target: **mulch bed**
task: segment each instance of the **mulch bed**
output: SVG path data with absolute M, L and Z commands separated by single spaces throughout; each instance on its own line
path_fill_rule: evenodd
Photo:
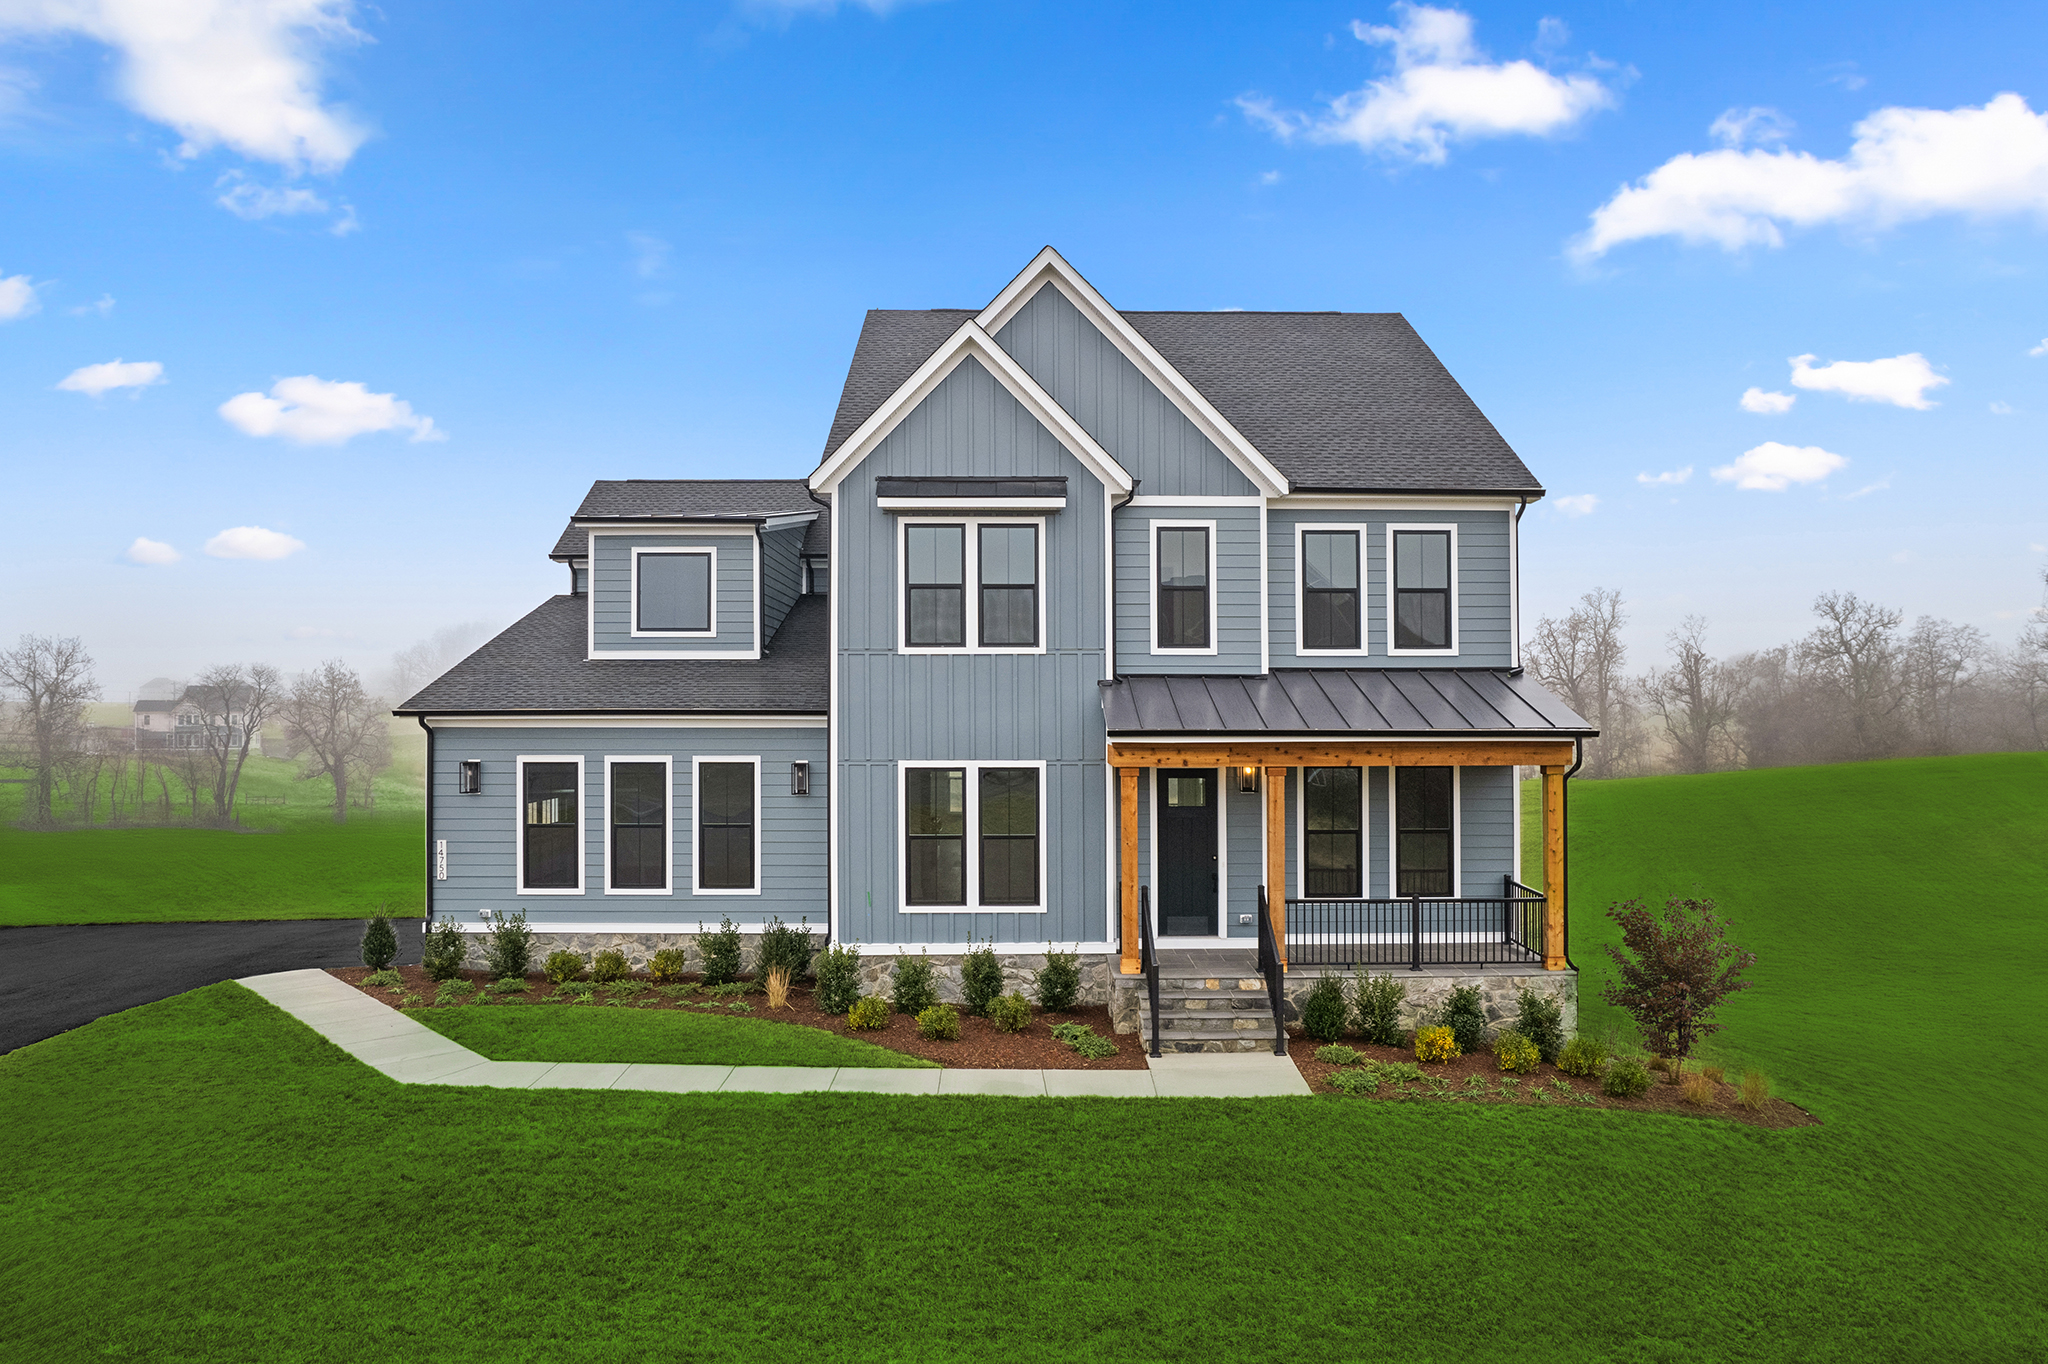
M 949 1042 L 923 1039 L 909 1015 L 892 1014 L 886 1028 L 868 1031 L 849 1030 L 845 1017 L 827 1014 L 817 1007 L 808 988 L 794 985 L 790 992 L 791 1009 L 770 1011 L 762 994 L 741 996 L 753 1011 L 739 1016 L 827 1031 L 955 1068 L 1102 1070 L 1144 1070 L 1147 1062 L 1137 1037 L 1113 1035 L 1106 1006 L 1083 1006 L 1065 1014 L 1036 1010 L 1028 1030 L 1014 1034 L 999 1031 L 989 1020 L 962 1014 L 960 1040 Z M 396 1009 L 407 991 L 431 1003 L 438 985 L 418 966 L 396 967 L 404 984 L 396 990 L 361 985 L 372 972 L 363 967 L 331 969 L 329 973 Z M 1052 1024 L 1082 1022 L 1118 1046 L 1114 1055 L 1091 1061 L 1049 1036 Z M 619 1007 L 727 1014 L 726 1008 L 692 1007 L 692 1001 L 705 1002 L 695 994 L 674 1000 L 652 989 Z M 530 973 L 528 993 L 496 996 L 489 1007 L 531 1005 L 556 989 L 541 973 Z M 490 979 L 484 971 L 464 971 L 461 976 L 482 988 Z M 600 987 L 597 1007 L 603 1007 L 604 993 Z M 700 977 L 686 975 L 685 982 L 697 982 Z M 644 985 L 646 977 L 633 978 Z
M 1575 1095 L 1590 1092 L 1601 1108 L 1720 1119 L 1771 1129 L 1817 1126 L 1821 1120 L 1786 1100 L 1768 1098 L 1760 1110 L 1751 1110 L 1738 1103 L 1739 1086 L 1725 1082 L 1716 1084 L 1713 1100 L 1704 1105 L 1689 1104 L 1663 1074 L 1652 1072 L 1650 1092 L 1637 1099 L 1612 1098 L 1600 1093 L 1597 1081 L 1567 1076 L 1550 1063 L 1519 1077 L 1524 1082 L 1513 1096 L 1495 1094 L 1496 1080 L 1503 1075 L 1493 1054 L 1486 1052 L 1465 1055 L 1451 1062 L 1420 1064 L 1423 1075 L 1451 1082 L 1456 1102 L 1580 1108 L 1586 1105 Z M 1441 1102 L 1426 1086 L 1409 1086 L 1413 1092 L 1403 1097 L 1385 1084 L 1377 1095 L 1345 1095 L 1328 1082 L 1343 1068 L 1315 1060 L 1318 1043 L 1292 1030 L 1289 1037 L 1289 1054 L 1314 1094 L 1381 1102 Z M 1345 1041 L 1363 1057 L 1380 1062 L 1414 1062 L 1413 1051 Z M 1481 1098 L 1459 1093 L 1472 1075 L 1487 1080 L 1489 1093 Z M 1571 1096 L 1555 1089 L 1556 1080 L 1571 1085 Z

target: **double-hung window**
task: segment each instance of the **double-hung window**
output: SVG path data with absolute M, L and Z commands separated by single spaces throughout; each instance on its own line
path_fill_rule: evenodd
M 903 636 L 905 648 L 919 650 L 1037 650 L 1042 644 L 1041 557 L 1042 524 L 973 519 L 955 523 L 906 522 L 903 528 Z
M 1393 651 L 1449 651 L 1454 648 L 1452 571 L 1453 533 L 1450 529 L 1426 530 L 1390 528 Z
M 636 550 L 633 557 L 634 634 L 690 634 L 707 635 L 713 633 L 712 589 L 715 576 L 715 552 L 709 548 L 700 550 Z
M 989 762 L 905 766 L 903 773 L 904 838 L 903 902 L 906 909 L 1041 909 L 1041 850 L 1043 765 Z
M 607 766 L 609 826 L 608 889 L 618 891 L 665 891 L 669 885 L 669 764 L 666 759 L 608 759 Z
M 1453 767 L 1397 767 L 1395 771 L 1395 819 L 1396 895 L 1401 896 L 1448 897 L 1454 895 L 1455 788 Z
M 695 759 L 694 789 L 696 812 L 695 885 L 699 893 L 757 893 L 759 760 L 751 757 L 734 759 Z
M 1361 646 L 1360 535 L 1357 530 L 1304 530 L 1301 537 L 1302 575 L 1302 647 L 1308 649 L 1357 651 Z
M 576 892 L 582 887 L 582 851 L 578 809 L 580 801 L 581 761 L 573 758 L 522 758 L 520 762 L 522 802 L 519 847 L 521 891 Z
M 906 578 L 906 643 L 916 647 L 956 647 L 965 645 L 965 525 L 908 524 L 904 527 Z
M 1304 769 L 1303 836 L 1304 853 L 1303 890 L 1307 898 L 1332 899 L 1356 899 L 1363 894 L 1363 769 L 1355 767 L 1328 767 Z
M 1030 647 L 1038 644 L 1038 528 L 1033 525 L 985 524 L 978 526 L 979 638 L 984 647 Z
M 1156 603 L 1155 648 L 1208 650 L 1211 646 L 1211 530 L 1207 527 L 1163 525 L 1155 529 Z

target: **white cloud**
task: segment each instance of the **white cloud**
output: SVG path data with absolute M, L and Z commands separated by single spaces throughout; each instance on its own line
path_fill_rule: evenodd
M 68 310 L 72 315 L 79 316 L 93 314 L 103 317 L 109 316 L 115 307 L 115 300 L 111 294 L 104 294 L 94 303 L 72 307 Z
M 1588 515 L 1595 510 L 1599 502 L 1597 495 L 1589 494 L 1560 496 L 1554 500 L 1554 506 L 1559 513 L 1574 518 Z
M 1742 410 L 1757 414 L 1781 414 L 1791 409 L 1796 401 L 1796 395 L 1766 390 L 1752 386 L 1744 391 L 1739 401 Z
M 1910 409 L 1927 410 L 1936 405 L 1924 396 L 1928 390 L 1949 384 L 1951 380 L 1936 373 L 1924 356 L 1917 352 L 1865 362 L 1840 361 L 1817 367 L 1810 364 L 1816 357 L 1810 354 L 1791 358 L 1791 384 L 1807 390 L 1839 392 L 1853 401 L 1883 402 Z
M 1992 401 L 1989 406 L 1990 413 L 1997 415 L 2011 415 L 2015 409 L 2008 403 L 2001 401 Z
M 1709 129 L 1710 135 L 1724 147 L 1738 148 L 1748 143 L 1762 144 L 1782 142 L 1788 137 L 1794 126 L 1791 121 L 1775 109 L 1754 105 L 1746 109 L 1730 108 L 1717 117 Z
M 27 274 L 0 278 L 0 321 L 16 320 L 32 315 L 40 309 L 40 301 L 34 284 Z
M 125 553 L 133 563 L 157 566 L 173 564 L 181 559 L 181 555 L 172 545 L 138 536 Z
M 636 274 L 643 279 L 651 279 L 666 273 L 667 260 L 672 248 L 668 242 L 657 235 L 641 232 L 628 232 L 625 238 L 634 251 L 634 266 Z
M 2035 115 L 2021 96 L 2007 92 L 1978 107 L 1941 110 L 1892 107 L 1879 110 L 1855 126 L 1856 139 L 1845 159 L 1829 160 L 1790 150 L 1737 149 L 1681 154 L 1619 192 L 1592 214 L 1589 228 L 1573 245 L 1574 255 L 1589 259 L 1630 241 L 1671 235 L 1689 244 L 1714 244 L 1732 252 L 1751 245 L 1782 246 L 1782 228 L 1837 223 L 1873 229 L 1943 214 L 1987 216 L 2027 213 L 2048 217 L 2048 116 Z
M 240 171 L 230 171 L 221 177 L 215 187 L 227 187 L 215 202 L 245 220 L 257 220 L 277 216 L 289 216 L 308 213 L 325 213 L 331 211 L 328 202 L 313 191 L 302 188 L 275 188 L 250 181 Z
M 1586 116 L 1613 103 L 1612 93 L 1594 77 L 1576 74 L 1560 77 L 1526 60 L 1498 63 L 1485 62 L 1472 43 L 1473 18 L 1461 11 L 1403 2 L 1392 5 L 1399 26 L 1376 26 L 1354 21 L 1351 32 L 1363 43 L 1392 48 L 1395 74 L 1338 97 L 1318 115 L 1276 109 L 1270 100 L 1246 95 L 1236 102 L 1249 120 L 1286 142 L 1298 136 L 1317 143 L 1343 143 L 1428 164 L 1443 164 L 1450 142 L 1511 135 L 1546 136 L 1565 132 Z
M 1864 486 L 1851 493 L 1847 494 L 1844 500 L 1854 500 L 1878 492 L 1889 490 L 1893 476 L 1888 474 L 1875 482 Z
M 281 379 L 273 385 L 269 396 L 255 392 L 242 393 L 219 405 L 219 414 L 233 426 L 251 436 L 280 436 L 300 444 L 340 444 L 358 435 L 389 430 L 409 431 L 413 442 L 446 439 L 431 418 L 414 414 L 410 404 L 392 394 L 371 394 L 361 382 L 328 381 L 308 375 Z
M 1276 169 L 1261 172 L 1258 177 L 1258 183 L 1263 186 L 1271 186 L 1280 183 L 1282 179 L 1282 172 Z
M 1637 476 L 1637 483 L 1647 486 L 1670 485 L 1681 485 L 1688 482 L 1694 471 L 1694 466 L 1688 465 L 1680 469 L 1661 472 L 1655 475 L 1640 472 Z
M 204 550 L 209 556 L 232 559 L 278 560 L 304 549 L 306 544 L 288 535 L 260 527 L 242 526 L 224 530 L 206 542 Z
M 118 358 L 110 362 L 84 366 L 72 372 L 56 385 L 59 390 L 85 393 L 97 397 L 115 389 L 128 388 L 138 389 L 163 382 L 163 365 L 158 362 L 126 362 Z
M 2041 343 L 2029 349 L 2027 353 L 2030 357 L 2038 358 L 2048 356 L 2048 338 L 2044 338 Z
M 121 99 L 137 112 L 178 132 L 184 138 L 177 155 L 189 159 L 218 144 L 293 172 L 339 170 L 366 138 L 366 130 L 322 99 L 320 61 L 331 46 L 368 39 L 350 24 L 354 0 L 12 0 L 0 7 L 0 32 L 83 35 L 116 50 L 122 58 L 117 79 Z
M 1816 446 L 1796 447 L 1773 441 L 1764 443 L 1742 454 L 1732 464 L 1710 470 L 1717 481 L 1734 482 L 1740 490 L 1782 491 L 1792 484 L 1818 481 L 1849 464 L 1847 458 Z

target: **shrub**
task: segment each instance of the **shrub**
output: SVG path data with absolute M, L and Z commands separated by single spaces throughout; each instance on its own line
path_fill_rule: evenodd
M 1534 1041 L 1515 1030 L 1505 1030 L 1494 1040 L 1493 1049 L 1500 1071 L 1527 1074 L 1536 1070 L 1541 1059 L 1539 1048 Z
M 451 919 L 444 919 L 431 927 L 426 933 L 423 950 L 423 968 L 429 977 L 438 981 L 452 980 L 458 976 L 466 956 L 466 943 L 460 926 Z
M 1681 1097 L 1684 1102 L 1696 1106 L 1705 1106 L 1713 1103 L 1717 1097 L 1717 1086 L 1702 1072 L 1693 1072 L 1685 1075 L 1680 1085 Z
M 1010 992 L 993 1001 L 989 1007 L 988 1016 L 997 1028 L 1005 1032 L 1020 1033 L 1029 1027 L 1032 1015 L 1030 1003 L 1022 993 Z
M 915 1015 L 938 1003 L 939 999 L 934 972 L 928 956 L 921 952 L 917 957 L 899 956 L 892 971 L 892 1002 L 896 1012 Z
M 1589 1078 L 1598 1076 L 1608 1059 L 1608 1047 L 1602 1039 L 1582 1034 L 1574 1038 L 1564 1046 L 1556 1062 L 1557 1067 L 1566 1074 Z
M 675 948 L 661 948 L 650 956 L 649 970 L 652 980 L 658 984 L 667 984 L 679 981 L 686 969 L 687 953 L 685 949 Z
M 942 1004 L 934 1004 L 918 1012 L 915 1020 L 919 1035 L 928 1040 L 958 1041 L 960 1034 L 960 1016 L 952 1007 Z
M 985 1016 L 995 1001 L 1004 994 L 1005 979 L 1002 966 L 991 944 L 984 944 L 970 949 L 963 960 L 961 971 L 962 990 L 966 1010 L 970 1015 Z
M 1376 1069 L 1389 1080 L 1399 1082 L 1419 1082 L 1426 1078 L 1416 1062 L 1381 1063 Z
M 1327 1045 L 1315 1048 L 1314 1057 L 1318 1062 L 1340 1066 L 1352 1065 L 1360 1059 L 1360 1054 L 1351 1047 L 1343 1045 Z
M 1728 925 L 1715 914 L 1713 900 L 1673 897 L 1667 901 L 1661 920 L 1638 900 L 1613 903 L 1606 912 L 1622 929 L 1622 947 L 1604 947 L 1618 968 L 1620 980 L 1603 988 L 1602 998 L 1632 1015 L 1646 1048 L 1659 1057 L 1688 1058 L 1698 1042 L 1721 1028 L 1711 1017 L 1724 997 L 1752 986 L 1738 976 L 1757 961 L 1756 955 L 1722 940 Z
M 1744 1107 L 1753 1111 L 1759 1111 L 1764 1107 L 1770 1096 L 1768 1082 L 1761 1072 L 1749 1070 L 1744 1073 L 1740 1088 L 1739 1101 Z
M 703 960 L 703 982 L 707 985 L 727 984 L 736 980 L 740 974 L 742 962 L 742 943 L 739 928 L 728 918 L 722 919 L 719 931 L 707 931 L 699 924 L 698 946 Z
M 856 945 L 833 943 L 817 959 L 814 1002 L 826 1014 L 845 1014 L 860 997 L 859 964 L 859 951 Z
M 492 919 L 485 951 L 488 972 L 494 980 L 513 978 L 523 979 L 528 969 L 532 950 L 532 936 L 523 910 L 507 915 L 499 914 Z
M 1725 1068 L 1716 1065 L 1703 1067 L 1700 1073 L 1708 1080 L 1717 1084 L 1725 1081 Z
M 369 921 L 361 941 L 361 960 L 374 971 L 381 971 L 391 966 L 398 952 L 397 938 L 388 918 L 380 912 Z
M 1607 1067 L 1601 1081 L 1602 1092 L 1611 1098 L 1637 1098 L 1647 1093 L 1651 1085 L 1649 1070 L 1640 1058 L 1624 1057 L 1613 1060 Z
M 1487 1025 L 1481 993 L 1477 987 L 1453 988 L 1434 1022 L 1451 1029 L 1461 1053 L 1479 1052 L 1486 1046 Z
M 1066 1012 L 1072 1009 L 1078 1000 L 1081 985 L 1077 952 L 1062 953 L 1048 951 L 1045 966 L 1033 975 L 1032 984 L 1041 1007 L 1050 1012 Z
M 855 1030 L 874 1030 L 888 1027 L 891 1015 L 889 1001 L 878 995 L 860 997 L 851 1007 L 847 1015 L 849 1028 Z
M 1317 980 L 1302 1004 L 1303 1031 L 1310 1037 L 1322 1042 L 1333 1042 L 1343 1036 L 1349 1012 L 1340 977 L 1326 974 Z
M 616 949 L 608 949 L 596 953 L 591 962 L 591 977 L 597 984 L 608 984 L 625 980 L 630 973 L 630 966 L 624 954 Z
M 1401 1045 L 1400 1009 L 1406 998 L 1407 985 L 1390 974 L 1374 976 L 1361 972 L 1354 979 L 1353 1002 L 1363 1040 L 1372 1045 L 1396 1047 Z
M 1086 1059 L 1101 1059 L 1116 1053 L 1117 1047 L 1113 1040 L 1096 1035 L 1091 1025 L 1075 1022 L 1065 1022 L 1054 1026 L 1051 1031 L 1055 1039 L 1069 1046 Z
M 388 967 L 375 970 L 361 982 L 366 987 L 389 989 L 396 989 L 402 985 L 402 978 L 397 971 Z
M 1554 996 L 1523 989 L 1518 991 L 1515 1030 L 1534 1044 L 1543 1062 L 1556 1064 L 1565 1044 L 1562 1008 Z
M 1421 1028 L 1415 1033 L 1414 1048 L 1417 1061 L 1440 1062 L 1456 1059 L 1462 1054 L 1454 1030 L 1448 1026 L 1438 1025 Z
M 778 965 L 770 968 L 764 982 L 768 1009 L 784 1009 L 793 1008 L 788 1001 L 790 978 L 788 966 Z
M 1652 1072 L 1663 1074 L 1669 1072 L 1671 1068 L 1671 1063 L 1666 1057 L 1659 1055 L 1654 1055 L 1647 1060 L 1647 1068 Z
M 1332 1086 L 1345 1093 L 1354 1095 L 1362 1092 L 1369 1095 L 1378 1094 L 1384 1075 L 1377 1069 L 1353 1069 L 1339 1072 L 1329 1078 Z
M 772 917 L 762 933 L 757 946 L 755 972 L 756 980 L 765 982 L 769 974 L 778 967 L 785 970 L 790 981 L 799 980 L 810 971 L 815 945 L 806 918 L 800 928 L 787 926 L 777 917 Z
M 584 959 L 579 953 L 565 949 L 558 949 L 549 953 L 543 964 L 543 971 L 547 979 L 557 986 L 580 977 L 585 967 Z

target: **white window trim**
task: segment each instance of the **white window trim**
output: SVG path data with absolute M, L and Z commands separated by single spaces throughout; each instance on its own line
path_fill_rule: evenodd
M 1367 657 L 1370 652 L 1369 619 L 1369 563 L 1370 527 L 1368 523 L 1304 523 L 1296 523 L 1294 542 L 1294 639 L 1296 655 L 1308 657 Z M 1305 561 L 1305 535 L 1310 532 L 1355 532 L 1358 536 L 1358 574 L 1359 646 L 1355 649 L 1308 648 L 1305 644 L 1305 604 L 1307 591 Z
M 1357 764 L 1344 764 L 1360 771 L 1360 837 L 1361 875 L 1359 900 L 1371 900 L 1371 856 L 1372 852 L 1370 806 L 1370 767 Z M 1311 899 L 1306 892 L 1306 774 L 1309 767 L 1294 768 L 1297 798 L 1293 817 L 1296 851 L 1296 884 L 1293 898 L 1305 901 Z M 1321 900 L 1350 901 L 1353 897 L 1313 897 Z M 1318 768 L 1339 766 L 1335 764 L 1316 764 Z
M 971 516 L 901 517 L 895 534 L 897 562 L 895 576 L 897 653 L 907 655 L 1030 655 L 1047 653 L 1047 525 L 1044 517 L 983 515 Z M 979 644 L 979 528 L 984 525 L 1034 526 L 1037 557 L 1037 644 L 1033 646 L 983 646 Z M 919 525 L 959 525 L 965 527 L 963 550 L 965 644 L 958 646 L 910 645 L 907 641 L 907 528 Z
M 718 635 L 719 599 L 718 553 L 716 546 L 634 547 L 630 548 L 629 636 L 635 638 L 713 639 Z M 697 556 L 709 558 L 707 617 L 710 627 L 704 630 L 669 629 L 665 630 L 642 629 L 638 621 L 638 603 L 641 560 L 650 556 Z
M 1390 523 L 1385 526 L 1385 628 L 1388 653 L 1393 656 L 1456 656 L 1460 651 L 1460 563 L 1459 526 L 1453 522 L 1440 523 Z M 1395 569 L 1394 550 L 1396 532 L 1417 532 L 1449 533 L 1449 609 L 1450 647 L 1441 649 L 1407 649 L 1395 647 Z
M 588 551 L 592 577 L 585 594 L 586 634 L 586 659 L 656 660 L 686 658 L 705 658 L 738 661 L 758 660 L 761 656 L 762 578 L 762 545 L 754 526 L 734 527 L 611 524 L 606 530 L 591 529 L 588 533 Z M 745 632 L 729 632 L 727 638 L 745 638 L 745 648 L 656 648 L 636 649 L 613 646 L 598 647 L 595 629 L 596 600 L 595 565 L 599 556 L 599 539 L 631 539 L 656 535 L 668 536 L 695 541 L 711 536 L 753 538 L 754 557 L 750 580 L 750 625 Z M 645 545 L 648 550 L 696 551 L 709 547 L 688 542 L 680 545 Z M 653 638 L 685 640 L 716 640 L 716 630 L 710 635 L 673 635 L 663 632 Z M 714 576 L 713 624 L 719 620 L 719 586 Z M 629 631 L 637 623 L 636 606 L 629 589 Z M 631 559 L 643 546 L 628 543 L 629 573 L 634 572 Z
M 765 814 L 762 784 L 762 760 L 758 755 L 698 754 L 691 758 L 691 784 L 688 805 L 690 824 L 692 885 L 688 893 L 693 896 L 760 896 L 763 892 L 762 838 Z M 701 825 L 698 808 L 701 787 L 700 770 L 706 762 L 718 764 L 747 763 L 753 765 L 755 792 L 753 830 L 753 863 L 754 885 L 750 888 L 706 888 L 698 884 L 702 869 L 701 846 Z
M 1218 895 L 1217 904 L 1218 934 L 1213 937 L 1176 936 L 1171 940 L 1174 947 L 1230 945 L 1243 946 L 1247 939 L 1230 937 L 1229 870 L 1229 798 L 1235 788 L 1236 768 L 1219 764 L 1215 769 L 1219 785 L 1217 793 L 1218 809 Z M 1155 943 L 1160 941 L 1160 898 L 1158 812 L 1160 807 L 1159 774 L 1183 770 L 1210 770 L 1202 768 L 1152 768 L 1143 780 L 1147 785 L 1148 825 L 1148 878 Z M 1259 800 L 1263 826 L 1264 797 L 1262 784 Z M 1260 768 L 1263 784 L 1265 768 Z
M 672 896 L 675 892 L 675 839 L 674 819 L 676 805 L 672 756 L 661 754 L 648 755 L 606 755 L 604 759 L 605 779 L 601 796 L 604 814 L 604 894 L 608 896 Z M 610 794 L 613 766 L 626 763 L 641 764 L 659 764 L 664 768 L 665 811 L 665 885 L 661 888 L 617 888 L 613 886 L 612 861 L 614 843 L 612 822 L 614 807 Z
M 1453 803 L 1451 889 L 1450 895 L 1416 897 L 1426 901 L 1462 899 L 1462 878 L 1464 870 L 1462 847 L 1462 765 L 1452 765 L 1453 786 L 1452 791 Z M 1389 796 L 1387 807 L 1389 881 L 1387 899 L 1407 899 L 1399 895 L 1398 793 L 1395 784 L 1404 766 L 1389 767 Z
M 526 897 L 582 895 L 586 893 L 587 862 L 588 792 L 585 777 L 585 760 L 582 754 L 568 755 L 518 755 L 515 759 L 515 782 L 513 806 L 515 829 L 515 862 L 513 879 L 517 896 Z M 524 883 L 526 766 L 538 763 L 573 763 L 576 768 L 579 855 L 576 861 L 577 881 L 575 888 L 527 888 Z
M 1043 760 L 966 760 L 920 759 L 898 761 L 895 828 L 897 869 L 897 911 L 906 914 L 1047 914 L 1048 804 L 1047 762 Z M 979 771 L 985 768 L 1034 768 L 1038 773 L 1038 905 L 1007 904 L 983 906 L 980 901 Z M 913 905 L 908 902 L 907 845 L 907 773 L 913 769 L 946 769 L 965 768 L 965 874 L 967 904 L 951 906 Z
M 1214 520 L 1157 519 L 1146 522 L 1148 577 L 1148 640 L 1151 654 L 1169 656 L 1214 656 L 1219 653 L 1218 626 L 1218 601 L 1220 594 L 1217 567 L 1219 557 L 1218 522 Z M 1208 624 L 1209 646 L 1201 648 L 1162 646 L 1159 642 L 1159 611 L 1158 532 L 1167 529 L 1203 529 L 1207 531 L 1208 558 L 1207 573 Z

